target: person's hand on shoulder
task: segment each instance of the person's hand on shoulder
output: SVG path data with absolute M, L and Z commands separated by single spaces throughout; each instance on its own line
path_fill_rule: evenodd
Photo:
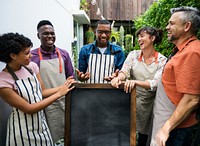
M 90 73 L 88 72 L 85 73 L 81 72 L 77 69 L 76 70 L 79 82 L 80 81 L 87 81 L 90 77 Z

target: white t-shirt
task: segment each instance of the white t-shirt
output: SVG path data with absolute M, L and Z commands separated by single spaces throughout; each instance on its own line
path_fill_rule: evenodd
M 103 48 L 99 48 L 99 49 L 101 53 L 101 54 L 105 54 L 104 53 L 107 47 Z

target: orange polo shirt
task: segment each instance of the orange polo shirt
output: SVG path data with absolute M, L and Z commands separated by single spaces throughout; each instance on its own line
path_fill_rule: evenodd
M 166 93 L 169 98 L 172 102 L 174 104 L 177 106 L 184 94 L 200 94 L 200 41 L 196 37 L 192 37 L 184 42 L 178 46 L 177 45 L 178 51 L 168 62 L 165 66 L 162 77 L 162 82 Z M 192 113 L 184 122 L 179 125 L 179 127 L 188 127 L 193 125 L 197 122 L 195 118 L 195 113 Z

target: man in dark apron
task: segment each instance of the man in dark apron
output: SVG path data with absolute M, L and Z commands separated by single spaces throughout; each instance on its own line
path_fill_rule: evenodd
M 71 60 L 67 51 L 59 48 L 54 45 L 55 41 L 55 34 L 53 26 L 48 20 L 43 20 L 38 23 L 37 29 L 38 31 L 38 38 L 40 39 L 41 43 L 41 44 L 40 48 L 37 48 L 31 51 L 32 56 L 31 60 L 36 63 L 37 63 L 40 68 L 40 74 L 44 84 L 46 88 L 51 88 L 59 86 L 63 84 L 69 76 L 74 76 L 74 73 L 72 65 Z M 54 143 L 56 143 L 56 142 L 64 137 L 64 130 L 65 124 L 64 126 L 65 110 L 65 98 L 64 96 L 49 106 L 45 109 L 47 120 Z
M 86 45 L 82 47 L 80 52 L 79 55 L 79 69 L 77 69 L 77 75 L 79 80 L 84 82 L 91 83 L 106 83 L 111 80 L 109 79 L 111 78 L 107 78 L 118 72 L 118 70 L 122 67 L 125 57 L 124 53 L 121 47 L 113 44 L 109 42 L 110 37 L 111 33 L 111 23 L 105 20 L 101 20 L 97 22 L 96 35 L 96 41 L 91 44 Z
M 196 118 L 195 120 L 196 110 L 199 105 L 200 101 L 200 76 L 199 78 L 200 70 L 200 40 L 197 39 L 196 35 L 200 27 L 200 13 L 197 9 L 190 7 L 171 8 L 172 15 L 166 28 L 168 33 L 168 40 L 176 46 L 174 50 L 173 56 L 169 57 L 171 58 L 166 64 L 163 72 L 162 79 L 158 85 L 156 97 L 154 107 L 154 113 L 153 128 L 152 133 L 151 146 L 192 146 L 192 140 L 194 135 L 193 130 L 199 125 L 195 124 L 198 122 Z

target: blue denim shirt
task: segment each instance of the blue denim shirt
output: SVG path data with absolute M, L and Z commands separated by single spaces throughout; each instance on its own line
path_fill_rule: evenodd
M 78 59 L 79 65 L 79 71 L 86 73 L 85 72 L 87 71 L 89 59 L 91 53 L 97 54 L 101 54 L 100 50 L 99 49 L 96 45 L 96 41 L 90 44 L 84 45 L 81 49 L 79 55 L 79 61 Z M 120 70 L 121 69 L 125 59 L 125 56 L 123 51 L 121 47 L 117 45 L 111 44 L 113 43 L 108 42 L 107 48 L 104 53 L 106 55 L 114 55 L 115 70 L 118 69 Z

